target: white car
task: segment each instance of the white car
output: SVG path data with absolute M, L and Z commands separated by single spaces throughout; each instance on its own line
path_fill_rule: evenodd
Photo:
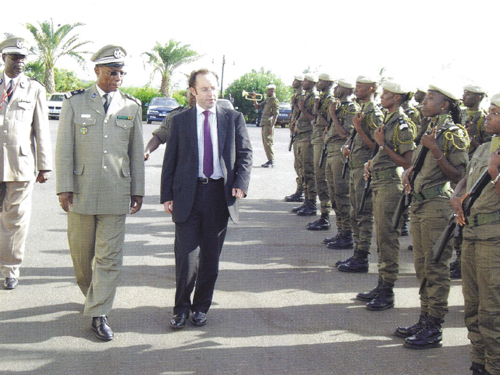
M 64 97 L 64 93 L 52 93 L 47 100 L 48 108 L 48 115 L 49 119 L 54 118 L 59 119 L 60 114 Z

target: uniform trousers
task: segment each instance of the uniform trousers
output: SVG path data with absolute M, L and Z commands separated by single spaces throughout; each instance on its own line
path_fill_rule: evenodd
M 229 215 L 224 190 L 224 179 L 212 180 L 207 183 L 197 182 L 195 198 L 192 209 L 186 221 L 175 223 L 175 242 L 174 247 L 176 266 L 176 289 L 174 314 L 189 314 L 189 311 L 206 313 L 211 306 L 215 285 L 218 275 L 220 255 L 226 235 Z M 191 304 L 191 293 L 195 290 L 193 300 Z
M 329 214 L 331 209 L 331 203 L 326 175 L 326 160 L 324 160 L 322 166 L 319 165 L 321 156 L 323 152 L 323 146 L 324 144 L 320 136 L 312 141 L 313 149 L 313 161 L 317 193 L 321 204 L 321 214 Z
M 273 126 L 263 125 L 261 131 L 262 129 L 262 138 L 264 150 L 266 154 L 268 161 L 273 161 L 274 159 L 274 128 Z
M 417 279 L 421 286 L 425 277 L 426 280 L 425 287 L 420 289 L 421 312 L 437 318 L 443 319 L 448 311 L 448 297 L 450 289 L 450 276 L 449 261 L 453 250 L 452 241 L 449 241 L 438 263 L 434 262 L 435 254 L 433 248 L 447 225 L 449 218 L 452 213 L 452 209 L 449 202 L 449 198 L 442 196 L 438 196 L 420 202 L 413 199 L 411 204 L 410 211 L 411 232 L 413 245 L 414 262 Z
M 464 231 L 464 241 L 462 247 L 462 284 L 465 303 L 465 323 L 468 330 L 468 337 L 471 342 L 471 358 L 473 362 L 486 365 L 486 369 L 493 375 L 500 375 L 500 245 L 500 222 L 473 227 L 465 226 Z
M 364 208 L 362 212 L 359 212 L 365 187 L 364 170 L 364 166 L 356 168 L 352 168 L 350 171 L 350 183 L 349 194 L 351 206 L 350 216 L 354 242 L 355 244 L 354 255 L 362 257 L 366 257 L 370 250 L 373 228 L 372 193 L 366 198 Z
M 6 278 L 18 278 L 20 273 L 19 268 L 23 260 L 25 251 L 25 245 L 31 216 L 32 196 L 34 181 L 14 181 L 1 183 L 5 193 L 3 202 L 0 202 L 1 208 L 0 247 L 0 263 L 2 270 L 2 276 Z
M 296 141 L 295 140 L 293 144 L 294 162 L 294 168 L 297 176 L 296 178 L 297 190 L 295 191 L 302 192 L 305 190 L 303 180 L 303 169 L 299 154 L 298 153 L 299 148 Z
M 325 174 L 327 179 L 331 204 L 335 212 L 337 229 L 338 231 L 351 232 L 352 228 L 350 218 L 349 184 L 349 168 L 347 169 L 345 179 L 342 178 L 342 172 L 344 164 L 340 151 L 333 152 L 329 152 L 327 157 Z
M 92 317 L 105 316 L 111 311 L 121 271 L 123 260 L 123 250 L 125 231 L 125 223 L 126 215 L 87 215 L 69 212 L 68 217 L 68 240 L 77 283 L 86 298 L 83 315 Z
M 399 262 L 400 244 L 399 242 L 400 230 L 393 228 L 393 217 L 397 207 L 396 203 L 402 194 L 402 185 L 400 177 L 391 177 L 378 180 L 373 179 L 371 185 L 373 196 L 372 200 L 373 208 L 373 213 L 376 235 L 379 275 L 384 282 L 394 284 L 397 279 L 399 270 Z
M 299 157 L 302 168 L 302 176 L 304 187 L 305 198 L 311 200 L 315 202 L 317 195 L 316 185 L 314 169 L 314 158 L 313 147 L 311 143 L 311 135 L 312 131 L 302 133 L 298 134 L 295 142 L 298 148 L 297 153 Z

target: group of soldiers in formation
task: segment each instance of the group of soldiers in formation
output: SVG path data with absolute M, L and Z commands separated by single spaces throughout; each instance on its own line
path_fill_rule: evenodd
M 398 277 L 400 244 L 399 235 L 408 235 L 407 221 L 411 230 L 415 270 L 420 286 L 421 313 L 414 325 L 396 327 L 395 335 L 404 338 L 404 347 L 411 349 L 439 348 L 442 344 L 442 326 L 448 307 L 450 277 L 462 278 L 465 303 L 465 320 L 472 346 L 472 374 L 500 374 L 500 284 L 497 267 L 500 263 L 500 189 L 498 181 L 500 134 L 500 94 L 491 97 L 489 113 L 481 108 L 488 94 L 476 84 L 464 87 L 463 94 L 454 92 L 448 84 L 436 82 L 424 89 L 412 90 L 391 79 L 381 84 L 381 95 L 378 99 L 379 84 L 371 77 L 359 76 L 355 83 L 342 79 L 335 80 L 328 74 L 295 76 L 292 86 L 296 90 L 291 101 L 293 107 L 290 127 L 297 187 L 295 192 L 284 199 L 288 202 L 304 202 L 291 211 L 300 216 L 317 216 L 317 197 L 320 203 L 320 218 L 306 226 L 310 230 L 328 230 L 331 226 L 329 215 L 333 208 L 338 234 L 323 241 L 329 249 L 354 249 L 351 258 L 335 262 L 339 272 L 366 273 L 369 267 L 368 257 L 375 225 L 379 277 L 375 289 L 357 294 L 356 299 L 366 302 L 366 308 L 375 312 L 394 308 L 394 287 Z M 451 224 L 458 224 L 451 236 L 443 233 Z M 449 267 L 453 248 L 457 249 L 457 259 Z M 481 176 L 489 182 L 476 189 Z

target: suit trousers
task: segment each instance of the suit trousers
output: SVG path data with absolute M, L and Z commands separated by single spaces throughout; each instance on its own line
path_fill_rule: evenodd
M 215 285 L 218 275 L 220 253 L 225 239 L 229 215 L 224 190 L 224 179 L 211 180 L 207 183 L 197 182 L 195 198 L 192 209 L 186 221 L 175 223 L 175 242 L 174 246 L 176 265 L 176 289 L 174 314 L 190 313 L 189 311 L 206 313 L 211 306 Z M 191 304 L 191 294 L 195 288 L 193 301 Z
M 105 316 L 111 311 L 122 266 L 126 215 L 87 215 L 70 212 L 68 216 L 68 240 L 77 283 L 86 298 L 83 315 L 92 317 Z
M 31 214 L 32 196 L 34 181 L 15 181 L 1 183 L 6 192 L 2 203 L 0 201 L 1 210 L 0 243 L 0 262 L 3 277 L 15 278 L 19 278 L 19 268 L 24 258 L 25 246 L 25 242 L 27 237 Z

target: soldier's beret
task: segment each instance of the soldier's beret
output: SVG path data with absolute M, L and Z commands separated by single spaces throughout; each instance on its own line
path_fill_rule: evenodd
M 329 74 L 327 73 L 323 73 L 321 74 L 320 74 L 318 78 L 319 80 L 328 81 L 332 82 L 336 80 Z
M 266 89 L 276 89 L 276 85 L 274 84 L 270 84 L 266 86 Z
M 371 77 L 361 75 L 357 77 L 356 82 L 359 83 L 369 83 L 367 84 L 373 83 L 377 83 L 377 80 L 372 79 Z
M 317 77 L 313 74 L 305 74 L 304 77 L 304 79 L 312 82 L 317 82 Z
M 444 95 L 453 100 L 459 100 L 459 97 L 451 86 L 452 85 L 447 85 L 444 83 L 435 83 L 429 85 L 429 89 L 427 90 L 433 91 L 437 91 Z
M 18 54 L 26 56 L 29 54 L 28 46 L 23 38 L 19 37 L 12 37 L 7 39 L 0 43 L 0 50 L 2 54 Z
M 125 58 L 127 54 L 124 48 L 120 46 L 114 45 L 106 45 L 98 51 L 91 57 L 91 61 L 98 65 L 103 65 L 115 67 L 120 67 L 125 65 Z
M 387 81 L 382 84 L 382 88 L 387 91 L 397 94 L 403 95 L 408 93 L 410 90 L 399 83 Z
M 354 84 L 350 82 L 345 79 L 342 78 L 338 80 L 338 85 L 344 87 L 344 88 L 353 89 L 355 88 L 355 86 Z
M 499 107 L 500 107 L 500 93 L 493 95 L 490 99 L 491 103 Z
M 464 87 L 464 91 L 468 91 L 474 93 L 487 94 L 487 92 L 481 87 L 477 85 L 475 85 L 469 84 L 471 85 L 467 85 Z
M 298 75 L 294 76 L 294 79 L 299 81 L 303 81 L 304 80 L 304 76 L 302 75 Z

